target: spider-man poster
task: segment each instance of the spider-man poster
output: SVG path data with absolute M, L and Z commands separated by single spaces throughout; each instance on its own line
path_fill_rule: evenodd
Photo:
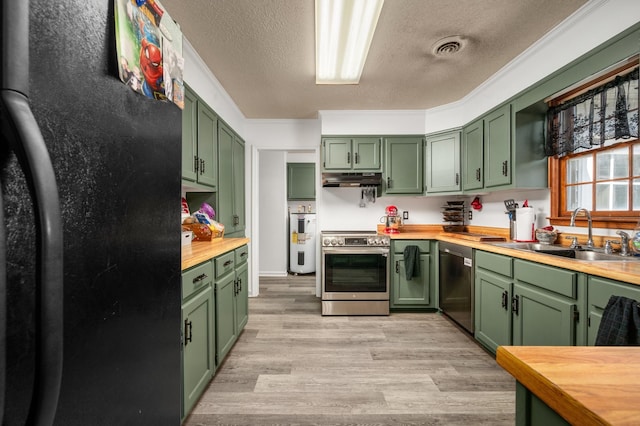
M 183 109 L 184 103 L 182 43 L 182 35 L 179 29 L 162 6 L 158 0 L 115 0 L 116 39 L 120 79 L 133 90 L 153 99 L 170 100 Z

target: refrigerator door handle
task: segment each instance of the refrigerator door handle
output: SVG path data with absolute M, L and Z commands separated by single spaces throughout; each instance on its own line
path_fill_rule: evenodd
M 26 177 L 35 207 L 38 239 L 36 292 L 37 296 L 35 374 L 33 395 L 26 424 L 48 425 L 53 424 L 60 392 L 63 363 L 63 239 L 61 214 L 55 175 L 45 142 L 29 105 L 28 95 L 29 73 L 29 2 L 20 0 L 3 0 L 2 5 L 2 67 L 1 108 L 3 116 L 3 133 L 15 152 Z

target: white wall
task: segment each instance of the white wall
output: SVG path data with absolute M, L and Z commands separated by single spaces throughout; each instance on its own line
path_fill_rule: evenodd
M 258 203 L 259 212 L 258 216 L 259 250 L 259 274 L 266 276 L 285 276 L 287 269 L 287 260 L 286 255 L 287 249 L 286 202 L 286 152 L 278 150 L 261 151 L 259 158 L 258 173 L 259 178 Z

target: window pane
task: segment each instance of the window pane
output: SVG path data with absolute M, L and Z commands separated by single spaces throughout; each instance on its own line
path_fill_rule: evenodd
M 632 193 L 633 201 L 633 210 L 636 211 L 640 210 L 640 179 L 634 179 L 633 182 L 633 195 Z
M 590 155 L 570 159 L 567 161 L 566 172 L 567 173 L 566 182 L 569 184 L 585 182 L 591 182 L 593 179 L 593 157 Z
M 571 211 L 579 207 L 583 207 L 591 210 L 593 209 L 592 200 L 592 184 L 586 184 L 582 185 L 571 186 L 566 188 L 567 200 L 567 210 Z
M 633 147 L 633 176 L 640 176 L 640 145 L 636 144 Z
M 628 162 L 628 150 L 627 146 L 622 148 L 596 153 L 596 180 L 604 180 L 625 177 L 629 177 Z
M 628 200 L 628 185 L 627 180 L 623 182 L 619 181 L 614 182 L 598 183 L 596 185 L 596 210 L 603 211 L 628 210 L 629 201 Z

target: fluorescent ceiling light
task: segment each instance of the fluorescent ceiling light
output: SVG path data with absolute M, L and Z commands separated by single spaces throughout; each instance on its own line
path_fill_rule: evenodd
M 316 84 L 358 84 L 362 71 L 384 0 L 315 0 L 316 36 Z

